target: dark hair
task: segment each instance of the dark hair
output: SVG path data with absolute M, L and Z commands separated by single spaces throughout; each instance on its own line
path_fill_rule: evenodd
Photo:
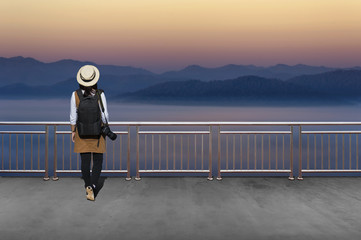
M 92 90 L 95 89 L 96 91 L 97 87 L 97 84 L 96 84 L 92 86 L 87 87 L 80 84 L 79 83 L 79 88 L 85 91 L 84 93 L 84 97 L 88 96 L 90 95 Z

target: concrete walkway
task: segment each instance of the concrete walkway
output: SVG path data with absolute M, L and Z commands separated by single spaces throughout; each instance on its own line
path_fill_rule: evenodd
M 20 178 L 0 177 L 0 240 L 17 239 L 71 239 L 125 239 L 129 240 L 136 239 L 290 239 L 361 239 L 361 178 L 325 178 L 317 178 L 305 177 L 305 181 L 290 181 L 286 178 L 225 178 L 221 181 L 209 181 L 205 178 L 144 178 L 140 181 L 126 181 L 122 178 L 104 178 L 104 185 L 95 202 L 87 201 L 82 180 L 78 178 L 62 178 L 58 181 L 44 181 L 40 178 Z

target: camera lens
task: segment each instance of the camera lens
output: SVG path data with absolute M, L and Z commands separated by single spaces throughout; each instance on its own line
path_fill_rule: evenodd
M 113 142 L 117 137 L 117 135 L 111 131 L 109 130 L 108 134 L 107 135 Z
M 102 129 L 102 133 L 103 131 L 104 136 L 108 136 L 110 139 L 114 141 L 117 137 L 117 135 L 110 130 L 109 126 L 104 126 Z

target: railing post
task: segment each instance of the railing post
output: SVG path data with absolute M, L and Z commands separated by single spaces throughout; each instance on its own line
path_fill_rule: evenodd
M 289 180 L 294 180 L 293 171 L 293 142 L 294 132 L 293 125 L 291 125 L 290 128 L 291 133 L 290 138 L 290 173 Z
M 209 126 L 209 173 L 208 180 L 213 180 L 212 173 L 212 126 Z M 203 151 L 202 149 L 202 153 L 203 155 Z
M 139 171 L 139 126 L 136 126 L 136 175 L 135 180 L 140 180 Z
M 302 175 L 302 127 L 303 126 L 299 125 L 299 171 L 298 178 L 296 179 L 300 180 L 303 180 Z
M 11 170 L 11 134 L 9 134 L 9 170 Z
M 59 178 L 57 176 L 57 127 L 58 126 L 54 125 L 54 164 L 53 169 L 54 167 L 54 171 L 53 175 L 54 174 L 52 179 L 53 181 L 57 181 Z
M 128 126 L 127 144 L 127 175 L 126 179 L 127 181 L 131 180 L 130 171 L 130 126 Z
M 46 131 L 45 136 L 45 174 L 43 180 L 47 181 L 49 180 L 48 171 L 49 171 L 48 166 L 48 142 L 49 138 L 48 140 L 49 134 L 49 127 L 47 124 L 45 127 L 45 133 Z
M 221 157 L 221 141 L 220 126 L 218 126 L 218 135 L 217 133 L 218 137 L 218 171 L 217 180 L 222 180 L 221 175 L 221 163 L 220 165 Z

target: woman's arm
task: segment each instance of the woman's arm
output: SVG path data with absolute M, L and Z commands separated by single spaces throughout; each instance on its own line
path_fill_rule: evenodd
M 72 135 L 72 140 L 74 143 L 75 133 L 75 129 L 77 118 L 76 102 L 75 99 L 75 93 L 74 91 L 71 97 L 70 106 L 70 120 Z
M 105 114 L 105 116 L 109 123 L 109 116 L 107 106 L 106 98 L 104 92 L 102 92 L 101 97 L 104 108 L 104 113 L 102 111 L 102 119 L 103 123 L 106 123 L 106 121 L 104 117 Z

